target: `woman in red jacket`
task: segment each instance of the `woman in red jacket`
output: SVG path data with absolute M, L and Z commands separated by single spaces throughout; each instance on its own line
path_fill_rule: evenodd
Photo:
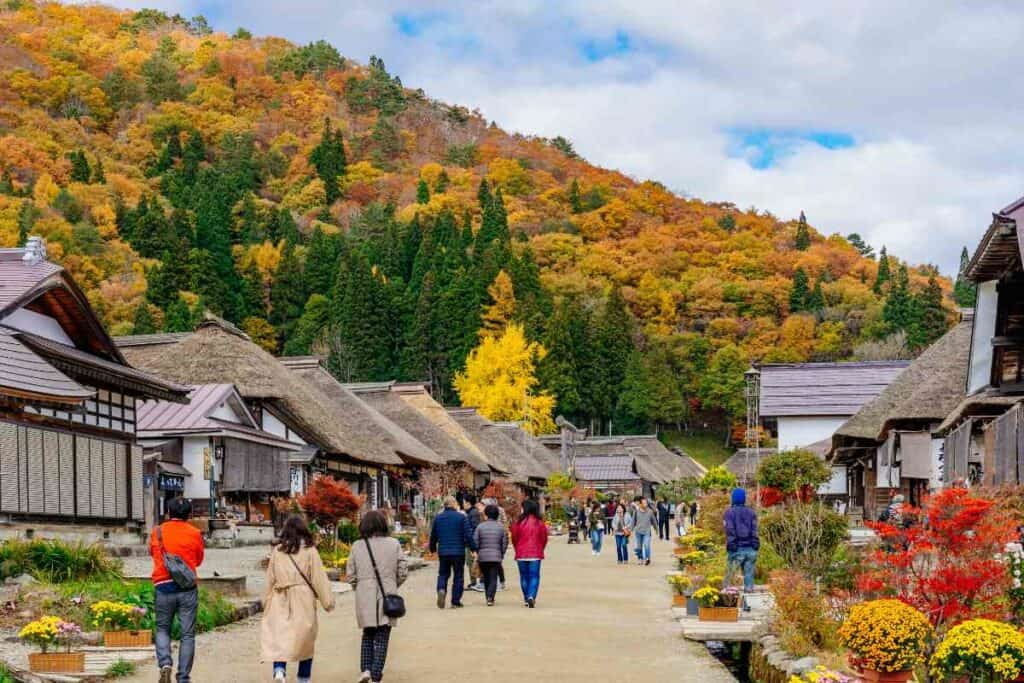
M 523 502 L 523 512 L 511 529 L 511 535 L 519 571 L 525 606 L 534 609 L 540 582 L 540 569 L 548 539 L 547 526 L 541 518 L 538 502 L 529 498 Z

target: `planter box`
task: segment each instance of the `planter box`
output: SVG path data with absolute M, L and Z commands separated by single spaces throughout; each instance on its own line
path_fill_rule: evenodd
M 674 594 L 672 597 L 672 601 L 673 607 L 685 607 L 687 603 L 687 597 L 684 595 Z
M 738 607 L 709 607 L 699 606 L 699 621 L 735 622 L 738 621 L 739 611 Z
M 70 653 L 29 653 L 29 667 L 32 672 L 43 673 L 80 673 L 85 671 L 85 654 L 81 652 L 72 652 Z
M 152 645 L 152 632 L 149 630 L 124 630 L 120 631 L 108 631 L 103 634 L 105 647 L 115 648 L 124 647 L 133 647 L 131 648 L 146 647 Z
M 869 670 L 859 670 L 860 679 L 864 681 L 883 683 L 904 683 L 912 678 L 914 673 L 912 670 L 892 672 L 888 672 Z

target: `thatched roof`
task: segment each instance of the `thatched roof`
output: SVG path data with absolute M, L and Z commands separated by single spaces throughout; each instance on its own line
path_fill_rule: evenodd
M 343 384 L 345 388 L 351 391 L 360 399 L 392 421 L 449 463 L 465 463 L 478 472 L 489 472 L 491 468 L 485 456 L 465 434 L 463 430 L 449 418 L 443 407 L 434 401 L 420 385 L 423 398 L 415 402 L 408 400 L 410 390 L 413 396 L 420 392 L 407 388 L 402 392 L 393 382 Z M 435 421 L 431 416 L 444 415 L 441 420 Z M 424 410 L 417 409 L 416 404 L 424 405 Z M 430 403 L 437 408 L 432 409 Z
M 766 458 L 777 453 L 777 449 L 771 448 L 759 448 L 759 453 L 755 455 L 754 449 L 740 448 L 723 463 L 723 467 L 736 476 L 740 483 L 750 483 L 756 479 L 756 474 L 761 462 Z M 749 454 L 749 477 L 747 476 L 748 456 Z
M 317 357 L 301 357 L 293 358 L 285 357 L 278 359 L 288 368 L 323 393 L 354 422 L 360 424 L 362 432 L 380 439 L 400 457 L 418 464 L 445 465 L 444 459 L 346 388 L 325 369 Z
M 979 393 L 964 398 L 949 414 L 935 431 L 940 434 L 944 434 L 958 425 L 963 419 L 971 417 L 988 418 L 994 417 L 1002 414 L 1010 407 L 1016 403 L 1024 401 L 1024 397 L 1020 396 Z
M 964 397 L 972 328 L 971 320 L 966 318 L 928 348 L 888 385 L 879 396 L 864 406 L 835 432 L 834 444 L 843 439 L 855 439 L 883 441 L 889 428 L 898 423 L 908 421 L 942 421 Z
M 328 453 L 348 456 L 356 460 L 374 464 L 403 464 L 401 458 L 385 444 L 378 430 L 371 431 L 321 392 L 294 373 L 243 334 L 214 320 L 207 320 L 191 335 L 173 344 L 162 344 L 163 351 L 141 361 L 145 368 L 157 374 L 188 384 L 226 383 L 235 385 L 244 398 L 268 400 L 296 423 L 296 431 Z
M 472 408 L 448 408 L 449 415 L 466 431 L 469 436 L 493 463 L 500 465 L 500 469 L 508 472 L 514 481 L 526 482 L 530 479 L 546 479 L 551 472 L 544 467 L 519 443 L 509 437 L 501 427 L 485 418 Z
M 630 455 L 635 459 L 638 472 L 645 480 L 655 483 L 661 483 L 685 477 L 701 477 L 706 472 L 705 468 L 688 456 L 673 453 L 662 444 L 656 435 L 620 435 L 622 436 L 588 437 L 574 441 L 575 457 Z M 543 437 L 539 441 L 554 451 L 560 450 L 560 437 L 556 435 Z
M 495 422 L 494 427 L 500 430 L 509 439 L 517 443 L 522 450 L 529 455 L 536 465 L 539 471 L 544 472 L 544 479 L 556 472 L 561 472 L 560 456 L 542 444 L 539 439 L 529 432 L 523 429 L 517 422 Z

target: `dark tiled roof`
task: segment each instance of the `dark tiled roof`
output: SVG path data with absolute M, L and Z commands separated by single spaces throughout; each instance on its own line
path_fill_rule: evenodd
M 578 480 L 587 482 L 610 481 L 635 481 L 640 480 L 640 476 L 636 473 L 636 466 L 633 458 L 629 456 L 594 456 L 590 457 L 576 457 L 575 462 L 575 473 Z
M 763 417 L 808 416 L 852 416 L 866 403 L 878 396 L 893 379 L 909 365 L 909 361 L 878 361 L 872 362 L 769 364 L 761 366 L 761 401 L 760 412 Z
M 77 404 L 94 396 L 95 392 L 82 386 L 51 365 L 19 341 L 11 331 L 0 328 L 0 394 L 7 394 L 23 398 L 33 398 L 63 403 Z

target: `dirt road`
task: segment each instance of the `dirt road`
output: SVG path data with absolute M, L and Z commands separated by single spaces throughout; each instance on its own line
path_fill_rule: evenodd
M 435 566 L 414 572 L 403 589 L 410 614 L 393 633 L 385 680 L 391 683 L 440 683 L 448 681 L 594 683 L 641 681 L 648 683 L 732 683 L 735 679 L 701 646 L 682 640 L 669 612 L 670 595 L 663 576 L 671 566 L 668 542 L 655 543 L 655 559 L 650 567 L 616 565 L 613 546 L 595 559 L 588 544 L 568 546 L 563 538 L 553 538 L 543 568 L 537 609 L 523 608 L 514 561 L 506 560 L 509 590 L 498 594 L 498 606 L 487 608 L 482 594 L 467 592 L 465 610 L 439 610 L 435 604 Z M 270 666 L 259 663 L 258 620 L 252 620 L 200 637 L 193 679 L 196 683 L 270 681 Z M 341 595 L 336 611 L 321 618 L 313 676 L 316 681 L 345 682 L 358 680 L 360 633 L 355 625 L 351 594 Z M 150 665 L 129 679 L 130 683 L 156 682 L 156 669 Z

